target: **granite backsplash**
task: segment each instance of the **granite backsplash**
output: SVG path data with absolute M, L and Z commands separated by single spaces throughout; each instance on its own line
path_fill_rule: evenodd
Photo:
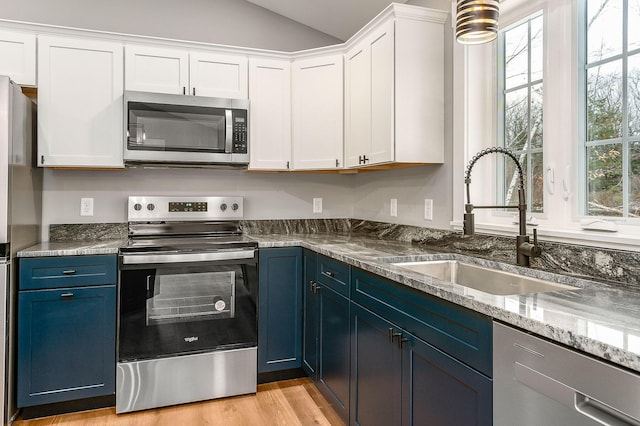
M 290 219 L 286 220 L 244 220 L 243 225 L 245 233 L 249 235 L 282 234 L 307 234 L 330 233 L 346 235 L 363 235 L 381 239 L 407 242 L 423 247 L 427 250 L 464 254 L 507 263 L 515 263 L 515 237 L 506 237 L 478 234 L 467 237 L 458 231 L 443 230 L 354 219 Z M 626 251 L 551 242 L 540 240 L 543 251 L 542 258 L 531 259 L 531 267 L 545 271 L 580 277 L 593 278 L 610 282 L 629 287 L 640 289 L 640 252 Z M 50 241 L 79 241 L 119 239 L 127 239 L 127 223 L 104 223 L 102 224 L 59 224 L 50 226 Z

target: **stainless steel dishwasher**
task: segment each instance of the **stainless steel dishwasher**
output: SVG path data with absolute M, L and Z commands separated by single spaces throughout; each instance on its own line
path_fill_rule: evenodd
M 640 425 L 640 375 L 622 369 L 494 321 L 494 392 L 494 426 L 529 425 L 562 426 L 581 425 Z

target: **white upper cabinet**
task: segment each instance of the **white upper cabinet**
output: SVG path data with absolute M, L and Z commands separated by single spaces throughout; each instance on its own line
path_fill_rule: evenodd
M 250 161 L 249 169 L 257 170 L 291 170 L 291 66 L 289 60 L 269 59 L 257 59 L 251 58 L 249 65 L 249 93 L 250 105 L 249 122 L 250 134 L 249 139 Z
M 248 61 L 246 57 L 233 55 L 226 55 L 198 52 L 190 52 L 190 72 L 191 82 L 190 86 L 192 95 L 230 98 L 247 99 L 248 95 Z
M 4 75 L 8 76 L 16 83 L 20 85 L 36 86 L 36 35 L 32 34 L 14 31 L 4 30 L 0 30 L 0 75 Z
M 185 94 L 189 88 L 189 53 L 185 50 L 143 46 L 125 46 L 125 81 L 127 90 L 175 94 Z
M 248 99 L 248 62 L 246 57 L 242 55 L 223 54 L 175 49 L 160 47 L 136 45 L 127 45 L 125 51 L 125 81 L 127 90 L 147 91 L 151 92 L 227 98 Z
M 394 163 L 415 164 L 442 163 L 444 159 L 444 22 L 447 13 L 412 6 L 394 5 L 394 14 L 378 22 L 374 22 L 359 33 L 345 56 L 345 167 L 358 167 Z
M 122 168 L 123 164 L 123 49 L 122 44 L 88 39 L 40 36 L 38 42 L 38 165 L 48 167 Z
M 343 169 L 343 58 L 341 54 L 332 54 L 326 56 L 295 60 L 292 67 L 292 122 L 293 144 L 293 170 L 330 169 Z

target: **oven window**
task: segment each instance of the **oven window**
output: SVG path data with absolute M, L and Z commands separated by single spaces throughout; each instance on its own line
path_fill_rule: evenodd
M 121 362 L 224 349 L 232 349 L 257 346 L 256 302 L 257 298 L 257 265 L 222 265 L 205 267 L 163 266 L 154 268 L 120 270 L 118 358 Z
M 185 276 L 178 274 L 156 276 L 153 283 L 149 283 L 148 287 L 153 289 L 153 295 L 146 300 L 146 325 L 175 323 L 180 322 L 195 322 L 209 319 L 213 320 L 234 317 L 235 307 L 235 271 L 227 271 L 225 272 L 213 272 L 192 274 Z
M 225 152 L 225 110 L 220 108 L 212 108 L 131 102 L 128 105 L 128 149 L 137 150 L 166 151 L 208 152 Z

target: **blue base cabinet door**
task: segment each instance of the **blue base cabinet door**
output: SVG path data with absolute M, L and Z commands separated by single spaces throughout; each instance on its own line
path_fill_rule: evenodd
M 320 302 L 319 309 L 319 343 L 319 359 L 318 380 L 320 390 L 345 422 L 349 422 L 350 366 L 350 301 L 322 284 L 318 289 Z
M 303 329 L 302 352 L 302 367 L 309 376 L 315 380 L 317 379 L 318 364 L 319 324 L 319 306 L 318 285 L 316 281 L 317 267 L 317 253 L 308 250 L 304 250 L 303 255 L 303 280 L 302 284 L 303 292 Z
M 401 412 L 402 344 L 402 338 L 397 327 L 380 317 L 356 304 L 351 304 L 352 341 L 351 346 L 351 385 L 351 424 L 360 425 L 399 425 L 402 418 Z
M 258 319 L 258 373 L 279 371 L 301 367 L 302 337 L 302 290 L 300 284 L 302 277 L 302 250 L 299 246 L 290 248 L 271 248 L 259 250 L 259 296 Z
M 410 334 L 405 333 L 406 342 L 404 344 L 402 406 L 403 419 L 402 424 L 413 425 L 447 426 L 451 425 L 462 426 L 487 426 L 492 424 L 492 380 L 475 370 Z
M 29 291 L 20 291 L 18 298 L 18 366 L 17 405 L 22 408 L 39 405 L 112 394 L 115 392 L 115 349 L 116 285 Z

